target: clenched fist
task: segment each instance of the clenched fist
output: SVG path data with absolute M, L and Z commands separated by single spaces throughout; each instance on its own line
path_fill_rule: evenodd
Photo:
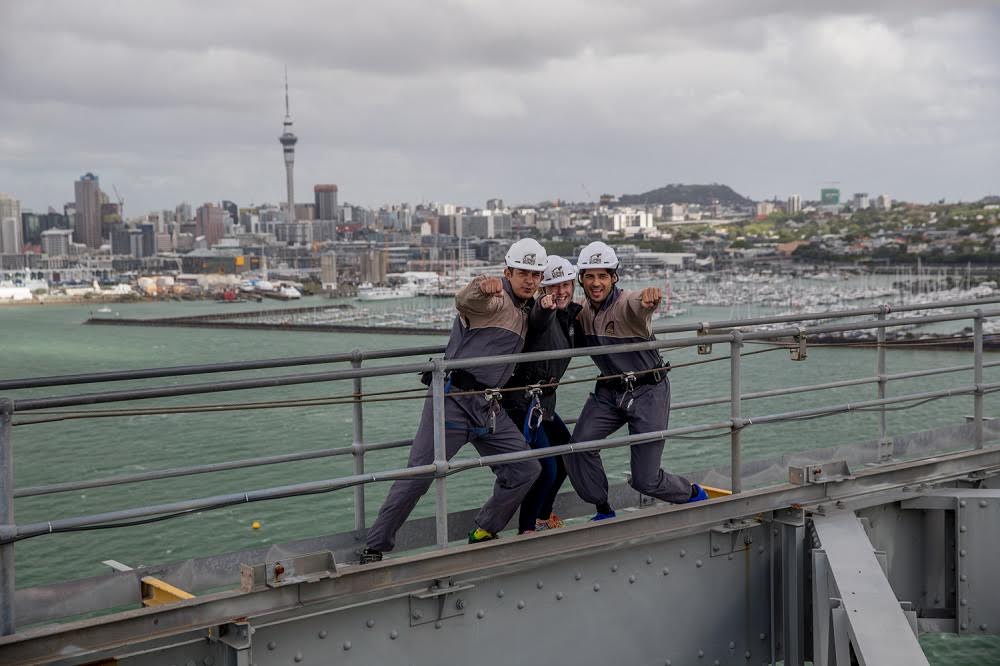
M 640 301 L 643 308 L 651 310 L 655 309 L 659 305 L 661 298 L 661 290 L 656 287 L 647 287 L 642 290 L 640 294 Z
M 501 279 L 496 277 L 486 277 L 481 280 L 478 285 L 478 289 L 483 296 L 496 297 L 501 295 L 503 288 L 503 284 Z

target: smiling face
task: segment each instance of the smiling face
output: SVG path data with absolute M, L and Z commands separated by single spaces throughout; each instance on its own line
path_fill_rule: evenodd
M 511 285 L 511 289 L 515 296 L 521 299 L 527 299 L 533 296 L 538 289 L 542 278 L 542 271 L 531 271 L 514 268 L 515 269 L 507 268 L 504 273 Z
M 572 302 L 574 289 L 574 283 L 571 279 L 561 283 L 544 287 L 543 288 L 544 293 L 552 296 L 558 309 L 564 309 Z
M 616 280 L 614 275 L 606 269 L 586 269 L 581 272 L 581 280 L 584 291 L 587 297 L 592 303 L 597 304 L 603 303 L 609 295 Z

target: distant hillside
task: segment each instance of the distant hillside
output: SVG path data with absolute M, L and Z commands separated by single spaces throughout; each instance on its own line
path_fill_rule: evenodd
M 698 204 L 707 206 L 717 202 L 722 205 L 736 206 L 741 205 L 752 205 L 752 201 L 725 185 L 715 183 L 707 185 L 697 185 L 671 184 L 639 195 L 622 195 L 619 199 L 620 203 L 629 205 L 644 204 L 668 204 L 675 203 Z
M 1000 196 L 994 195 L 989 195 L 982 198 L 978 203 L 986 205 L 987 204 L 1000 204 Z

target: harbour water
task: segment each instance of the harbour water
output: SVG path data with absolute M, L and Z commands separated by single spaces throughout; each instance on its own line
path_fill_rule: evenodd
M 351 442 L 351 409 L 348 405 L 307 408 L 77 420 L 13 427 L 16 487 L 347 445 Z M 8 378 L 292 356 L 444 343 L 443 337 L 135 327 L 83 326 L 92 306 L 0 307 L 3 350 L 1 377 Z M 155 524 L 119 529 L 42 536 L 16 544 L 18 588 L 105 572 L 101 560 L 114 559 L 133 565 L 170 561 L 350 529 L 353 525 L 352 491 L 347 491 L 204 512 Z M 15 505 L 17 522 L 28 522 L 352 474 L 350 457 L 333 458 L 21 499 Z M 850 348 L 811 348 L 806 362 L 791 362 L 785 350 L 746 357 L 742 387 L 745 392 L 873 375 L 875 350 Z M 877 414 L 867 413 L 749 428 L 743 433 L 744 459 L 770 458 L 782 452 L 873 439 L 877 434 Z M 208 404 L 349 394 L 349 381 L 135 402 L 126 406 Z M 420 399 L 372 403 L 365 405 L 365 438 L 369 443 L 399 439 L 413 435 Z M 952 424 L 972 410 L 971 397 L 936 401 L 888 414 L 889 432 L 907 432 Z M 677 369 L 671 375 L 674 402 L 729 394 L 727 360 Z M 679 473 L 729 463 L 729 439 L 668 441 L 663 465 Z M 875 397 L 874 385 L 744 403 L 744 414 L 754 415 L 843 402 Z M 188 302 L 118 304 L 109 306 L 122 317 L 165 317 L 267 307 L 256 303 L 229 305 Z M 970 353 L 893 348 L 888 355 L 889 373 L 971 363 Z M 453 475 L 448 484 L 450 510 L 475 506 L 488 496 L 492 483 L 488 470 Z M 85 392 L 167 383 L 196 383 L 206 378 L 188 377 L 127 383 L 15 391 L 10 398 Z M 889 395 L 971 383 L 971 372 L 892 383 Z M 673 412 L 671 426 L 717 421 L 728 417 L 728 404 Z M 583 382 L 560 389 L 559 412 L 575 418 L 591 384 Z M 404 466 L 405 449 L 368 453 L 365 464 L 370 470 Z M 688 311 L 673 322 L 717 320 L 729 317 L 730 308 L 685 306 Z M 365 380 L 365 391 L 420 387 L 415 376 Z M 603 454 L 612 482 L 621 481 L 627 466 L 627 451 Z M 388 487 L 375 483 L 365 489 L 370 523 Z M 591 378 L 597 371 L 580 358 L 566 379 Z M 691 349 L 666 354 L 673 364 L 700 359 Z M 433 500 L 428 496 L 413 515 L 432 515 Z M 986 397 L 986 414 L 996 413 L 999 403 L 995 393 Z M 240 377 L 285 374 L 298 370 L 242 372 Z M 986 382 L 997 381 L 998 369 L 986 369 Z M 714 357 L 726 356 L 728 350 L 717 346 Z M 330 303 L 305 298 L 301 305 Z

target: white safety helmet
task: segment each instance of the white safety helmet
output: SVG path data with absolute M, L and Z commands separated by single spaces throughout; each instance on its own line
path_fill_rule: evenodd
M 577 274 L 575 268 L 569 260 L 556 255 L 550 255 L 545 266 L 541 283 L 542 286 L 552 286 L 563 282 L 575 280 Z
M 541 272 L 546 264 L 547 260 L 547 255 L 545 250 L 539 242 L 530 238 L 524 238 L 512 244 L 505 256 L 505 263 L 507 268 Z
M 619 261 L 613 249 L 605 243 L 600 241 L 595 241 L 584 247 L 579 256 L 576 268 L 579 273 L 587 269 L 599 269 L 616 270 L 619 265 Z

